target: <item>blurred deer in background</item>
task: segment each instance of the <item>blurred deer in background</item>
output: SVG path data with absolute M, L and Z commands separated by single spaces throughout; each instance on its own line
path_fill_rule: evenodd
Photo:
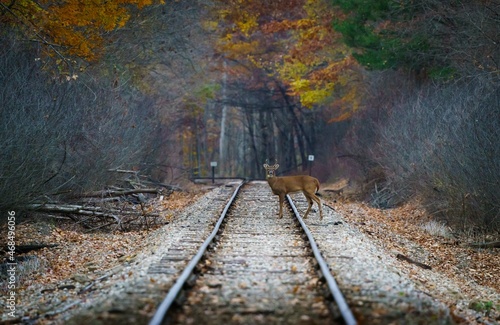
M 306 198 L 309 204 L 308 208 L 303 218 L 307 218 L 309 212 L 313 204 L 313 201 L 318 204 L 320 213 L 320 219 L 324 218 L 323 217 L 321 200 L 314 194 L 319 190 L 320 184 L 317 178 L 305 175 L 291 176 L 276 177 L 275 172 L 279 165 L 275 160 L 275 165 L 269 165 L 267 159 L 266 162 L 263 166 L 266 171 L 266 177 L 274 195 L 279 195 L 279 218 L 282 218 L 282 209 L 285 196 L 288 194 L 302 191 Z

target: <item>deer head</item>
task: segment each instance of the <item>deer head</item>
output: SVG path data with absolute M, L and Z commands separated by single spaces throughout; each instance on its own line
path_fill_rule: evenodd
M 262 166 L 265 168 L 266 172 L 266 180 L 267 178 L 276 177 L 275 172 L 279 167 L 279 163 L 278 165 L 276 158 L 274 165 L 269 165 L 269 161 L 270 160 L 266 159 L 266 163 Z

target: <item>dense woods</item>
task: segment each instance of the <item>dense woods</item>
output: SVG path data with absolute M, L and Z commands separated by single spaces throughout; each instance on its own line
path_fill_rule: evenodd
M 220 0 L 209 1 L 62 1 L 0 0 L 0 103 L 0 145 L 3 153 L 0 162 L 0 210 L 20 209 L 34 203 L 57 202 L 119 183 L 125 170 L 167 184 L 177 185 L 190 178 L 210 176 L 210 161 L 217 161 L 217 177 L 264 178 L 264 159 L 278 159 L 283 174 L 305 173 L 309 170 L 323 182 L 334 182 L 341 178 L 349 179 L 358 197 L 382 208 L 390 208 L 417 196 L 436 218 L 455 226 L 478 230 L 495 230 L 500 226 L 500 4 L 498 0 L 449 1 L 333 0 L 250 1 Z M 314 165 L 309 166 L 308 155 L 315 155 Z

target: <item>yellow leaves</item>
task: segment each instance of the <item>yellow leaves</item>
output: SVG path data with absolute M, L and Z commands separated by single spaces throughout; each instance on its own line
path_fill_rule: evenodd
M 274 21 L 264 24 L 261 28 L 263 32 L 267 34 L 274 33 L 291 30 L 295 30 L 306 29 L 310 28 L 314 25 L 314 21 L 310 19 L 305 18 L 294 21 L 290 20 Z
M 249 36 L 249 34 L 252 30 L 258 26 L 257 20 L 257 16 L 248 14 L 248 13 L 243 12 L 241 18 L 242 19 L 235 22 L 235 23 L 238 28 L 245 36 Z
M 306 79 L 300 79 L 291 82 L 290 85 L 291 88 L 289 92 L 291 94 L 299 97 L 301 103 L 304 107 L 311 108 L 315 105 L 319 104 L 323 102 L 331 96 L 334 85 L 331 83 L 326 84 L 324 87 L 318 87 L 311 82 L 310 80 Z
M 300 79 L 308 73 L 309 67 L 305 64 L 299 60 L 295 60 L 292 56 L 286 56 L 281 64 L 276 67 L 276 71 L 281 78 L 285 80 L 295 80 Z
M 328 31 L 324 28 L 321 26 L 312 26 L 300 32 L 300 35 L 301 39 L 305 41 L 317 40 L 322 41 L 325 37 L 331 31 Z
M 325 89 L 312 89 L 301 94 L 300 97 L 300 101 L 302 105 L 308 108 L 312 108 L 314 105 L 322 103 L 323 101 L 331 96 L 331 92 Z
M 336 110 L 336 116 L 328 122 L 338 122 L 349 118 L 353 113 L 359 109 L 360 104 L 359 85 L 352 79 L 356 74 L 351 68 L 352 58 L 347 58 L 335 62 L 324 62 L 311 66 L 298 62 L 289 65 L 285 64 L 280 69 L 280 77 L 287 82 L 290 87 L 288 93 L 293 96 L 297 96 L 304 107 L 311 108 L 317 105 L 326 105 Z
M 314 20 L 310 19 L 301 19 L 296 22 L 297 29 L 307 29 L 311 28 L 315 24 Z
M 294 96 L 298 96 L 301 103 L 304 107 L 311 108 L 318 104 L 324 103 L 332 96 L 332 92 L 334 89 L 334 83 L 330 82 L 326 82 L 316 83 L 309 79 L 298 79 L 290 82 L 290 89 L 288 93 Z
M 335 83 L 339 76 L 332 72 L 338 68 L 333 69 L 334 64 L 329 65 L 322 62 L 313 62 L 306 64 L 297 59 L 287 58 L 279 68 L 277 69 L 281 78 L 290 85 L 289 95 L 298 96 L 301 104 L 309 109 L 318 104 L 323 104 L 330 98 L 335 87 Z
M 259 26 L 258 21 L 259 14 L 257 13 L 245 10 L 241 10 L 237 7 L 240 7 L 244 5 L 242 2 L 235 4 L 227 4 L 231 7 L 227 9 L 220 9 L 217 11 L 217 15 L 221 20 L 225 20 L 230 21 L 233 27 L 228 30 L 232 33 L 238 33 L 238 32 L 247 37 Z
M 219 9 L 218 12 L 219 17 L 222 21 L 223 20 L 227 18 L 231 15 L 231 11 L 228 9 Z
M 204 20 L 206 21 L 202 21 L 201 24 L 204 29 L 210 32 L 214 32 L 216 31 L 219 24 L 219 22 L 214 20 Z
M 253 41 L 249 42 L 228 42 L 220 46 L 222 47 L 220 48 L 228 52 L 228 57 L 241 57 L 241 56 L 245 57 L 255 52 L 256 49 L 259 49 L 259 42 L 257 41 Z
M 309 90 L 310 90 L 310 81 L 305 79 L 300 79 L 291 82 L 292 90 L 293 88 L 294 93 L 299 94 L 304 91 Z

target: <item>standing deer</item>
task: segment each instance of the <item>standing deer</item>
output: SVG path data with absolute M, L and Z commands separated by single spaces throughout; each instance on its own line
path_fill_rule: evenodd
M 275 171 L 279 166 L 275 160 L 275 165 L 269 165 L 267 159 L 266 162 L 263 166 L 266 171 L 266 177 L 274 195 L 279 195 L 279 204 L 280 208 L 279 213 L 279 218 L 282 218 L 282 210 L 284 199 L 287 194 L 302 191 L 309 204 L 303 219 L 307 218 L 309 212 L 312 206 L 314 201 L 318 204 L 320 213 L 320 221 L 323 217 L 321 201 L 315 194 L 319 189 L 320 185 L 318 179 L 306 175 L 275 177 Z

